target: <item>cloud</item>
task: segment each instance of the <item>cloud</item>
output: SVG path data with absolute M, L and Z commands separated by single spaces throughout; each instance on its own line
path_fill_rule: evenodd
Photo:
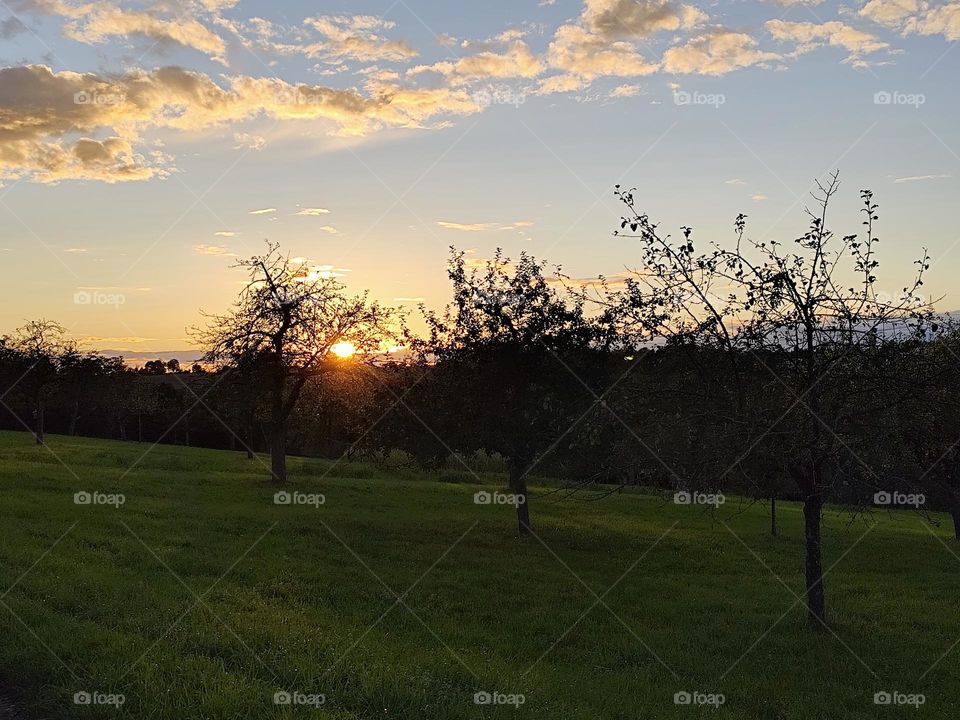
M 233 137 L 236 144 L 234 149 L 239 149 L 244 148 L 258 151 L 263 149 L 266 145 L 266 141 L 263 137 L 246 133 L 235 133 Z
M 305 24 L 313 28 L 324 38 L 322 42 L 310 45 L 304 48 L 304 52 L 310 57 L 315 57 L 329 63 L 338 63 L 347 59 L 369 62 L 383 61 L 394 62 L 406 61 L 417 56 L 417 52 L 406 41 L 385 39 L 376 33 L 380 31 L 392 29 L 396 23 L 372 16 L 359 15 L 355 16 L 322 16 L 305 19 Z
M 445 229 L 470 232 L 477 232 L 496 229 L 498 228 L 498 223 L 464 223 L 441 221 L 436 224 Z
M 942 35 L 949 41 L 960 39 L 960 0 L 953 0 L 931 7 L 927 0 L 870 0 L 859 10 L 859 15 L 886 27 L 897 30 L 903 35 L 917 34 L 922 35 Z
M 581 18 L 584 25 L 592 32 L 604 39 L 626 38 L 644 38 L 659 32 L 669 32 L 692 28 L 707 21 L 708 15 L 692 5 L 678 4 L 661 0 L 585 0 L 585 6 Z
M 669 48 L 663 55 L 663 69 L 667 72 L 681 74 L 722 75 L 737 69 L 781 60 L 781 55 L 760 50 L 757 41 L 749 35 L 721 28 L 717 28 L 705 34 L 695 37 L 683 45 Z
M 307 84 L 292 85 L 276 78 L 255 78 L 241 75 L 221 77 L 222 86 L 204 74 L 170 66 L 150 71 L 132 70 L 118 76 L 64 71 L 55 73 L 43 64 L 0 68 L 0 179 L 28 175 L 45 182 L 69 178 L 93 178 L 111 182 L 168 175 L 167 158 L 158 152 L 138 152 L 135 147 L 146 130 L 161 128 L 189 131 L 238 123 L 261 115 L 283 121 L 328 120 L 332 134 L 361 137 L 386 127 L 421 128 L 444 125 L 434 118 L 473 114 L 480 109 L 468 93 L 447 88 L 407 88 L 376 81 L 367 82 L 366 93 Z
M 660 64 L 649 60 L 639 52 L 633 41 L 646 39 L 658 33 L 692 29 L 706 22 L 709 18 L 704 12 L 691 5 L 659 0 L 585 0 L 583 11 L 575 23 L 562 25 L 556 31 L 547 51 L 547 62 L 550 67 L 563 73 L 547 78 L 541 82 L 539 93 L 575 92 L 584 88 L 597 77 L 640 77 L 652 74 L 660 69 Z
M 238 233 L 233 231 L 216 231 L 213 236 L 224 237 L 234 237 L 238 235 Z
M 896 178 L 894 181 L 895 184 L 900 184 L 910 182 L 938 179 L 945 179 L 954 177 L 950 174 L 930 174 L 932 175 L 911 176 Z
M 625 41 L 611 41 L 576 25 L 564 25 L 557 30 L 547 52 L 547 59 L 550 67 L 564 72 L 568 78 L 572 77 L 581 79 L 581 85 L 601 76 L 635 77 L 650 75 L 659 69 L 658 63 L 649 61 L 637 51 L 633 44 Z M 572 87 L 573 82 L 567 81 L 560 81 Z M 541 92 L 546 92 L 545 88 L 541 86 Z M 552 91 L 557 92 L 555 85 Z
M 249 211 L 249 214 L 254 215 L 263 215 L 276 213 L 278 209 L 270 207 L 272 208 L 266 208 Z
M 908 18 L 919 15 L 921 8 L 921 0 L 869 0 L 859 11 L 859 15 L 887 27 L 899 29 Z
M 323 208 L 303 208 L 293 215 L 300 216 L 320 216 L 325 215 L 330 213 L 330 210 Z
M 740 178 L 735 178 L 724 181 L 725 184 L 732 185 L 745 185 L 748 183 Z
M 631 97 L 637 95 L 641 90 L 640 86 L 636 85 L 623 84 L 615 87 L 610 91 L 609 96 L 615 98 Z
M 521 40 L 513 40 L 503 53 L 489 50 L 460 58 L 454 61 L 445 61 L 429 65 L 416 66 L 407 71 L 408 75 L 415 75 L 431 72 L 438 73 L 450 79 L 453 84 L 457 85 L 484 79 L 533 78 L 538 76 L 545 70 L 542 61 L 532 52 L 527 44 Z
M 147 11 L 122 9 L 112 2 L 88 2 L 77 6 L 61 0 L 22 0 L 18 5 L 22 10 L 39 14 L 56 15 L 67 19 L 62 31 L 66 37 L 88 44 L 99 44 L 113 37 L 143 36 L 157 44 L 172 43 L 197 50 L 224 64 L 226 46 L 222 38 L 192 16 L 193 12 L 177 12 L 176 4 L 170 5 L 165 13 L 155 7 Z M 201 3 L 200 11 L 218 10 L 229 5 L 226 3 Z
M 14 37 L 27 30 L 27 28 L 17 16 L 10 16 L 2 21 L 0 24 L 0 38 L 5 39 L 11 39 Z
M 74 248 L 69 248 L 64 251 L 72 254 L 85 254 L 89 252 L 89 248 L 82 248 L 76 247 Z
M 192 247 L 195 253 L 208 256 L 235 256 L 235 253 L 230 252 L 226 246 L 222 245 L 215 245 L 199 244 Z
M 795 44 L 794 56 L 808 52 L 826 44 L 831 46 L 843 48 L 850 53 L 848 60 L 853 60 L 863 55 L 889 48 L 888 44 L 880 40 L 873 34 L 856 29 L 839 21 L 833 21 L 819 24 L 808 22 L 792 22 L 780 20 L 771 20 L 765 23 L 765 28 L 776 40 Z
M 751 200 L 755 202 L 760 202 L 765 200 L 768 199 L 766 195 L 760 194 L 755 194 L 751 196 Z
M 537 93 L 543 95 L 557 93 L 566 93 L 579 91 L 589 85 L 589 82 L 582 77 L 568 74 L 556 75 L 545 78 L 540 82 Z
M 516 230 L 522 228 L 528 228 L 533 226 L 535 222 L 529 221 L 518 221 L 511 223 L 499 223 L 495 222 L 477 223 L 465 223 L 442 221 L 438 221 L 437 225 L 445 229 L 468 232 L 478 232 L 496 230 Z

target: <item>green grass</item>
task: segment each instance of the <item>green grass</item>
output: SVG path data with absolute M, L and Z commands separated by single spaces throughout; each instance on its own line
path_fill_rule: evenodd
M 809 631 L 796 595 L 802 589 L 801 516 L 796 506 L 783 502 L 781 538 L 769 538 L 765 508 L 742 509 L 732 498 L 716 515 L 672 503 L 665 497 L 624 492 L 597 502 L 535 497 L 531 508 L 539 540 L 517 538 L 512 509 L 472 503 L 479 488 L 498 489 L 496 474 L 445 478 L 320 461 L 292 460 L 292 490 L 326 495 L 323 507 L 274 505 L 264 466 L 235 453 L 50 437 L 48 449 L 35 447 L 27 434 L 0 432 L 0 686 L 39 718 L 401 718 L 413 720 L 508 717 L 549 719 L 954 717 L 960 646 L 923 675 L 960 637 L 960 563 L 915 515 L 882 513 L 853 521 L 839 510 L 827 513 L 825 535 L 828 600 L 835 634 Z M 922 710 L 874 706 L 873 694 L 883 690 L 926 694 Z M 722 708 L 676 706 L 673 694 L 682 690 L 724 694 Z M 275 706 L 274 693 L 283 690 L 326 695 L 323 706 Z M 123 507 L 75 505 L 75 491 L 124 493 Z M 76 691 L 124 694 L 121 708 L 74 705 Z M 524 694 L 522 707 L 474 705 L 478 690 Z M 935 532 L 954 551 L 946 523 Z

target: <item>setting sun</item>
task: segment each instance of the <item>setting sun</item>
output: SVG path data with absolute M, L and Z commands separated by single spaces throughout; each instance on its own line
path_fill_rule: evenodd
M 352 342 L 346 341 L 341 341 L 331 346 L 330 351 L 339 358 L 347 358 L 353 356 L 357 351 L 356 347 Z

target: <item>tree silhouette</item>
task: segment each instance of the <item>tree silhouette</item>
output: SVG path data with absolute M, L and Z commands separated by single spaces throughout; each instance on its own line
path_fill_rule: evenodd
M 268 240 L 265 253 L 236 264 L 248 274 L 248 281 L 231 309 L 224 315 L 206 315 L 209 323 L 205 329 L 194 331 L 202 346 L 207 348 L 205 360 L 229 367 L 265 366 L 266 370 L 270 409 L 272 477 L 277 482 L 285 482 L 288 421 L 308 381 L 319 381 L 340 362 L 331 352 L 331 348 L 341 342 L 352 342 L 358 359 L 372 360 L 394 333 L 393 324 L 397 317 L 396 312 L 369 300 L 367 293 L 356 297 L 347 296 L 343 285 L 326 273 L 311 267 L 306 261 L 292 260 L 281 252 L 278 244 Z
M 439 375 L 452 374 L 458 391 L 446 395 L 460 403 L 459 415 L 480 448 L 499 453 L 508 459 L 510 490 L 520 501 L 516 505 L 520 534 L 528 534 L 531 527 L 527 478 L 542 456 L 567 435 L 578 414 L 574 410 L 593 398 L 573 375 L 590 384 L 589 364 L 581 360 L 603 346 L 598 326 L 586 317 L 583 301 L 564 292 L 544 274 L 545 264 L 523 253 L 515 264 L 498 251 L 492 260 L 470 268 L 464 254 L 451 247 L 448 275 L 453 287 L 453 300 L 443 313 L 425 311 L 429 337 L 415 345 L 423 356 L 429 356 L 440 365 Z
M 739 387 L 752 382 L 742 364 L 758 365 L 774 388 L 779 388 L 785 410 L 778 421 L 790 427 L 789 440 L 781 436 L 779 449 L 791 481 L 799 488 L 805 520 L 805 563 L 807 608 L 814 624 L 827 623 L 823 580 L 821 525 L 824 503 L 841 481 L 840 460 L 849 450 L 842 437 L 856 415 L 869 412 L 870 402 L 888 404 L 888 375 L 880 370 L 882 349 L 925 336 L 933 311 L 919 293 L 929 261 L 925 251 L 917 262 L 916 278 L 893 297 L 880 291 L 877 282 L 877 207 L 869 190 L 862 191 L 865 238 L 853 234 L 837 238 L 827 225 L 827 210 L 840 185 L 836 172 L 818 188 L 808 230 L 788 249 L 778 242 L 748 239 L 745 214 L 737 216 L 732 248 L 713 244 L 707 252 L 697 253 L 689 226 L 678 240 L 662 234 L 649 217 L 636 209 L 635 190 L 615 190 L 627 209 L 618 234 L 640 239 L 642 265 L 616 300 L 647 327 L 676 340 L 725 350 Z

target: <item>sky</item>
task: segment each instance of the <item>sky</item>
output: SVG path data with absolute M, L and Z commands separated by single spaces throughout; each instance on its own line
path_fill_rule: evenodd
M 38 316 L 60 321 L 87 347 L 141 357 L 170 352 L 190 355 L 189 327 L 203 321 L 200 313 L 226 310 L 244 279 L 231 264 L 261 251 L 267 237 L 389 305 L 440 307 L 450 296 L 444 268 L 451 244 L 481 262 L 501 246 L 508 256 L 524 251 L 559 265 L 573 278 L 616 277 L 639 262 L 636 241 L 612 236 L 622 213 L 612 192 L 616 184 L 637 188 L 638 206 L 672 233 L 689 224 L 700 243 L 730 240 L 736 213 L 747 213 L 749 236 L 786 242 L 804 233 L 812 182 L 839 168 L 843 185 L 830 217 L 841 234 L 860 232 L 859 189 L 872 188 L 880 205 L 880 289 L 895 294 L 907 281 L 924 246 L 933 258 L 926 291 L 946 309 L 960 308 L 960 230 L 952 216 L 960 187 L 960 49 L 960 0 L 800 0 L 687 3 L 658 0 L 325 1 L 169 0 L 150 1 L 0 0 L 0 334 Z

